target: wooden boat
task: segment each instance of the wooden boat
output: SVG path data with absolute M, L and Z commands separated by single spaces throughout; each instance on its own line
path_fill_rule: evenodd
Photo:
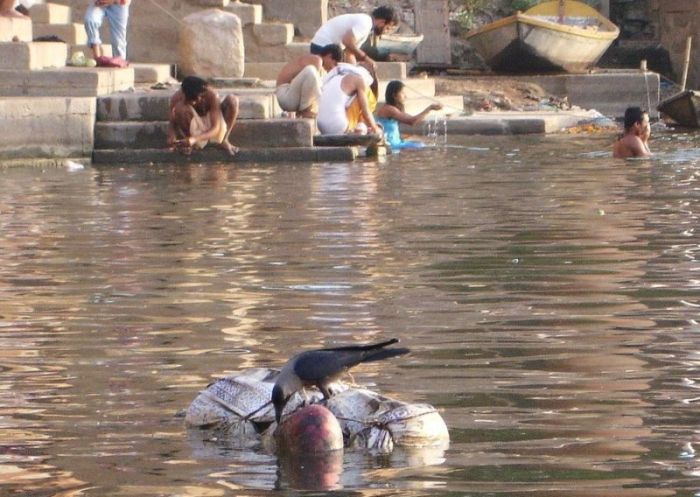
M 557 0 L 542 3 L 531 8 L 523 13 L 519 12 L 512 16 L 499 20 L 467 33 L 467 38 L 493 70 L 505 72 L 563 71 L 572 72 L 583 72 L 595 64 L 619 34 L 619 28 L 591 7 L 581 2 L 570 0 Z
M 682 126 L 696 128 L 700 127 L 700 92 L 691 90 L 687 90 L 676 94 L 664 100 L 657 106 L 657 110 L 673 119 L 678 124 Z
M 385 34 L 377 38 L 375 48 L 380 57 L 387 57 L 391 54 L 398 54 L 411 56 L 418 46 L 422 41 L 425 35 L 421 34 L 411 35 L 393 34 Z

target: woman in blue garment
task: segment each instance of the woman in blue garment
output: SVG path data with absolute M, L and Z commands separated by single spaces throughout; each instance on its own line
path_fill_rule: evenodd
M 399 124 L 415 125 L 423 122 L 431 111 L 442 109 L 442 104 L 438 103 L 434 103 L 428 106 L 421 112 L 415 115 L 411 115 L 405 112 L 404 103 L 406 99 L 405 90 L 405 86 L 402 81 L 394 80 L 387 85 L 385 96 L 385 104 L 376 111 L 377 121 L 384 129 L 384 135 L 387 142 L 393 150 L 397 150 L 409 148 L 420 148 L 426 145 L 420 141 L 402 140 L 400 135 Z

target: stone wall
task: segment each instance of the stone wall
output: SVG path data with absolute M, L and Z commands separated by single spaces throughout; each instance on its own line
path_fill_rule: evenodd
M 686 42 L 687 36 L 694 36 L 689 68 L 687 87 L 691 89 L 700 89 L 700 0 L 650 0 L 651 6 L 651 14 L 658 24 L 659 37 L 661 44 L 669 50 L 674 71 L 680 81 L 683 70 Z

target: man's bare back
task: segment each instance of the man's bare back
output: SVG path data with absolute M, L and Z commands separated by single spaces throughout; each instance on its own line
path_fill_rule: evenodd
M 312 65 L 316 67 L 319 72 L 320 72 L 322 65 L 322 60 L 320 56 L 312 54 L 305 54 L 289 62 L 283 67 L 278 75 L 276 83 L 277 86 L 290 83 L 306 66 Z

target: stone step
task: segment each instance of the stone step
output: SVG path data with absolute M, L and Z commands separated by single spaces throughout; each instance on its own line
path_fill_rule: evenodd
M 9 70 L 35 70 L 56 67 L 64 67 L 67 56 L 67 44 L 58 42 L 30 42 L 22 43 L 2 42 L 0 45 L 0 69 Z
M 405 91 L 407 98 L 424 97 L 435 97 L 435 80 L 430 78 L 409 78 L 402 80 L 405 85 Z M 379 86 L 379 98 L 383 101 L 386 91 L 386 87 L 391 80 L 384 80 L 380 79 Z
M 276 23 L 264 22 L 265 23 L 252 24 L 249 29 L 244 30 L 244 41 L 247 46 L 252 43 L 262 46 L 270 46 L 287 45 L 293 42 L 294 38 L 294 26 L 289 23 L 284 23 L 280 22 Z
M 249 4 L 238 2 L 233 2 L 224 7 L 224 10 L 237 15 L 241 19 L 242 26 L 246 26 L 250 24 L 259 24 L 263 22 L 263 9 L 262 5 Z
M 170 64 L 138 63 L 130 62 L 130 65 L 134 70 L 135 83 L 140 84 L 149 84 L 169 81 L 172 76 L 172 67 Z
M 193 152 L 189 157 L 163 148 L 149 149 L 110 149 L 94 150 L 92 158 L 92 164 L 174 164 L 241 163 L 276 162 L 282 164 L 292 162 L 352 162 L 358 155 L 358 149 L 354 147 L 311 147 L 259 148 L 241 149 L 233 158 L 216 147 L 209 146 L 202 150 Z
M 262 80 L 276 80 L 278 74 L 286 62 L 282 61 L 250 62 L 246 59 L 244 71 L 244 77 L 258 78 Z M 407 79 L 407 72 L 406 63 L 402 62 L 377 62 L 377 75 L 380 81 L 396 79 L 403 80 Z M 302 53 L 309 53 L 307 51 Z
M 79 51 L 83 53 L 87 58 L 92 58 L 92 51 L 90 47 L 86 44 L 79 44 L 75 45 L 69 45 L 69 57 L 71 57 L 74 53 Z M 101 46 L 103 55 L 111 57 L 113 55 L 112 50 L 111 44 L 103 43 Z
M 0 16 L 0 42 L 12 42 L 15 37 L 18 41 L 25 42 L 31 42 L 33 38 L 32 22 L 29 18 L 25 19 Z
M 130 68 L 98 68 L 67 67 L 59 69 L 25 70 L 0 70 L 0 96 L 50 96 L 73 97 L 95 97 L 129 89 L 134 85 L 134 70 Z
M 44 3 L 42 4 L 34 4 L 29 10 L 31 19 L 33 23 L 50 24 L 70 24 L 72 21 L 72 10 L 69 6 L 53 3 Z
M 47 36 L 57 36 L 58 38 L 71 45 L 83 45 L 87 43 L 87 36 L 83 23 L 57 24 L 35 23 L 33 25 L 33 31 L 34 37 Z
M 173 88 L 165 90 L 149 90 L 130 93 L 118 93 L 99 98 L 97 105 L 97 120 L 102 122 L 111 121 L 164 121 L 168 119 L 169 103 L 172 94 L 180 87 L 176 84 Z M 273 93 L 269 90 L 265 92 L 239 89 L 232 90 L 222 89 L 217 91 L 221 97 L 230 93 L 237 95 L 239 99 L 239 120 L 266 119 L 280 116 L 281 112 Z
M 283 63 L 304 54 L 309 53 L 309 42 L 292 42 L 285 45 L 264 46 L 248 43 L 245 47 L 245 57 L 246 61 L 252 61 L 281 62 Z
M 305 119 L 283 119 L 260 119 L 242 120 L 237 122 L 230 136 L 230 142 L 242 148 L 268 148 L 309 147 L 313 146 L 314 121 Z M 95 149 L 143 149 L 162 148 L 166 146 L 168 122 L 164 121 L 136 122 L 97 122 L 95 128 Z
M 265 18 L 269 20 L 278 20 L 292 23 L 299 34 L 306 38 L 311 39 L 318 28 L 327 20 L 328 0 L 244 0 L 246 3 L 263 5 Z M 353 2 L 357 5 L 365 2 Z M 347 7 L 348 2 L 344 2 Z

